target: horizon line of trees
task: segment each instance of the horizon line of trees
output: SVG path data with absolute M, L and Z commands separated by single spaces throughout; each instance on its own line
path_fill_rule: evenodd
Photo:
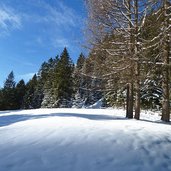
M 65 47 L 60 56 L 56 56 L 55 58 L 50 58 L 47 62 L 43 62 L 37 74 L 34 75 L 32 79 L 30 79 L 26 84 L 22 78 L 17 84 L 15 80 L 13 71 L 9 74 L 4 84 L 4 86 L 0 91 L 0 110 L 23 109 L 31 109 L 43 107 L 62 107 L 60 106 L 68 107 L 72 97 L 73 93 L 73 75 L 74 65 L 72 61 L 66 48 Z
M 85 65 L 86 59 L 82 52 L 79 56 L 76 64 L 73 63 L 69 55 L 67 48 L 65 48 L 59 57 L 58 55 L 54 58 L 50 58 L 47 62 L 43 62 L 38 72 L 36 73 L 26 84 L 22 78 L 17 84 L 15 81 L 14 73 L 15 72 L 11 71 L 4 83 L 4 87 L 0 89 L 0 110 L 10 110 L 25 109 L 48 108 L 67 108 L 75 106 L 79 108 L 85 105 L 92 104 L 98 100 L 102 97 L 102 93 L 100 93 L 101 97 L 90 93 L 91 90 L 83 89 L 84 85 L 88 86 L 91 84 L 91 80 L 87 80 L 86 76 L 81 75 L 79 74 L 88 68 Z

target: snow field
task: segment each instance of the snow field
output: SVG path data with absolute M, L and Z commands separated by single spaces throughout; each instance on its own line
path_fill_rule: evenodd
M 14 111 L 0 112 L 0 171 L 114 171 L 167 171 L 171 171 L 171 125 L 159 122 L 160 117 L 156 114 L 142 114 L 142 119 L 149 121 L 144 121 L 128 120 L 124 118 L 125 112 L 119 109 L 108 110 L 102 109 L 40 109 L 36 110 Z

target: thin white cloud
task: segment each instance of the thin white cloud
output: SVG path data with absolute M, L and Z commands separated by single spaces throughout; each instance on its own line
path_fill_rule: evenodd
M 53 40 L 52 44 L 54 48 L 58 48 L 69 47 L 70 45 L 69 41 L 67 39 L 63 38 L 57 38 Z
M 49 16 L 51 16 L 46 18 L 49 19 L 50 19 L 58 25 L 66 25 L 75 27 L 76 26 L 78 21 L 77 19 L 78 17 L 74 14 L 73 10 L 69 8 L 66 6 L 65 6 L 61 3 L 60 2 L 58 8 L 52 7 L 50 6 L 48 7 L 50 14 Z
M 41 1 L 39 4 L 39 9 L 40 7 L 45 10 L 44 11 L 43 15 L 40 16 L 40 15 L 36 17 L 35 15 L 31 17 L 34 17 L 34 21 L 39 22 L 46 22 L 55 24 L 57 26 L 61 27 L 65 26 L 66 28 L 71 27 L 77 27 L 80 22 L 81 19 L 76 13 L 73 9 L 65 5 L 60 1 L 56 1 L 56 5 L 54 6 L 49 5 L 51 4 L 44 2 L 46 1 Z
M 39 36 L 35 38 L 35 43 L 41 45 L 39 46 L 44 46 L 44 42 L 41 36 Z
M 22 26 L 21 21 L 21 17 L 14 11 L 15 10 L 11 8 L 4 5 L 1 5 L 0 8 L 0 28 L 1 32 L 5 32 L 4 33 L 9 31 L 13 29 L 20 29 Z
M 61 1 L 56 1 L 54 6 L 51 5 L 45 1 L 42 0 L 32 4 L 35 10 L 31 13 L 30 12 L 24 13 L 23 11 L 22 15 L 23 19 L 28 22 L 32 25 L 38 26 L 37 28 L 39 29 L 41 26 L 41 31 L 40 29 L 39 32 L 40 34 L 33 38 L 27 42 L 26 41 L 27 46 L 39 45 L 43 47 L 43 46 L 47 46 L 47 42 L 51 45 L 56 48 L 66 46 L 67 47 L 71 44 L 69 38 L 65 36 L 65 32 L 71 32 L 73 28 L 77 28 L 80 27 L 82 21 L 81 18 L 76 12 L 73 8 L 69 7 L 66 5 Z
M 17 76 L 17 80 L 25 79 L 23 80 L 26 82 L 27 82 L 37 73 L 27 73 L 25 74 L 19 75 Z
M 23 60 L 17 56 L 13 57 L 7 57 L 8 59 L 16 63 L 17 63 L 22 66 L 30 67 L 34 67 L 36 65 L 32 62 L 30 62 L 23 58 Z

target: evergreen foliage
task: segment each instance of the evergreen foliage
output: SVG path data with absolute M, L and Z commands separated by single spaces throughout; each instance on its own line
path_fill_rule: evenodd
M 26 93 L 23 100 L 23 106 L 21 106 L 25 109 L 31 109 L 36 108 L 37 105 L 35 99 L 35 94 L 37 83 L 37 75 L 35 74 L 31 80 L 26 84 Z
M 24 97 L 26 92 L 26 86 L 24 80 L 23 79 L 21 80 L 17 83 L 15 90 L 16 89 L 15 91 L 16 93 L 17 109 L 21 109 L 23 104 Z
M 55 105 L 57 105 L 57 107 L 71 107 L 72 105 L 71 98 L 72 100 L 73 94 L 73 73 L 74 65 L 72 61 L 66 48 L 65 47 L 61 55 L 58 63 L 57 66 L 58 69 L 57 74 L 56 90 L 57 90 L 56 94 L 57 100 Z
M 0 105 L 2 110 L 18 109 L 17 108 L 17 98 L 16 94 L 15 85 L 14 75 L 13 71 L 11 71 L 6 80 L 4 84 L 4 88 L 1 91 L 1 99 L 2 97 L 1 103 Z
M 13 71 L 11 71 L 6 80 L 4 84 L 4 89 L 11 89 L 15 88 L 14 74 Z

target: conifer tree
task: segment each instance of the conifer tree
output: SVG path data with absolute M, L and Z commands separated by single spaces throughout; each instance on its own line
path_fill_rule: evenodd
M 81 53 L 77 61 L 76 66 L 74 71 L 74 75 L 75 87 L 75 91 L 78 92 L 79 92 L 81 87 L 82 87 L 83 79 L 84 75 L 83 77 L 83 67 L 85 63 L 86 59 L 84 55 Z
M 17 108 L 17 109 L 21 109 L 22 107 L 23 102 L 25 93 L 26 93 L 26 86 L 24 80 L 23 79 L 21 80 L 17 83 L 15 90 L 16 92 Z
M 84 83 L 83 79 L 84 81 L 83 71 L 83 67 L 85 63 L 86 59 L 84 55 L 82 54 L 84 53 L 81 53 L 78 58 L 76 65 L 74 69 L 74 89 L 75 97 L 73 102 L 73 106 L 79 108 L 81 108 L 84 104 L 84 100 L 85 100 L 83 96 L 83 81 Z
M 4 87 L 2 92 L 3 94 L 3 104 L 4 102 L 3 107 L 6 111 L 7 110 L 17 109 L 16 95 L 15 88 L 15 84 L 14 75 L 13 71 L 11 71 L 6 80 L 4 84 Z
M 35 74 L 31 80 L 26 84 L 26 93 L 24 97 L 23 104 L 23 106 L 22 107 L 26 109 L 32 109 L 36 107 L 36 105 L 34 99 L 34 94 L 36 89 L 37 83 L 37 75 Z
M 54 59 L 50 58 L 48 62 L 49 68 L 47 74 L 47 79 L 42 82 L 44 82 L 43 89 L 43 99 L 41 105 L 41 107 L 46 108 L 56 107 L 54 105 L 54 104 L 56 100 L 56 95 L 55 93 L 56 89 L 56 85 L 58 78 L 57 79 L 57 74 L 58 70 L 57 67 L 59 60 L 58 56 L 57 55 Z
M 57 107 L 71 107 L 71 101 L 73 94 L 73 77 L 72 79 L 73 74 L 73 70 L 74 66 L 72 61 L 66 48 L 65 47 L 60 57 L 57 68 L 58 68 L 57 75 L 56 91 L 55 93 L 56 93 L 57 100 L 55 106 L 57 105 Z
M 4 98 L 4 94 L 3 89 L 0 89 L 0 110 L 4 110 L 5 108 Z
M 85 57 L 83 54 L 84 53 L 81 53 L 78 58 L 76 66 L 77 69 L 80 70 L 83 68 L 86 58 Z
M 6 80 L 4 84 L 4 89 L 13 88 L 15 88 L 15 84 L 16 84 L 14 80 L 14 75 L 13 71 L 11 71 Z

